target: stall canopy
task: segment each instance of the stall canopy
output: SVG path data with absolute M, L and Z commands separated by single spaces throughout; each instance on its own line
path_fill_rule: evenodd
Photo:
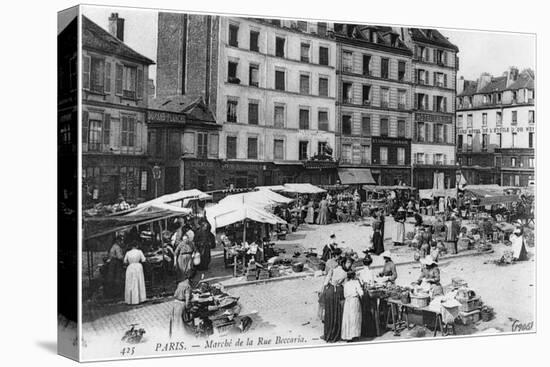
M 327 191 L 311 184 L 307 183 L 289 183 L 284 185 L 284 191 L 289 193 L 308 194 L 317 194 L 326 192 Z
M 362 168 L 338 168 L 338 173 L 341 183 L 345 185 L 364 184 L 377 184 L 373 177 L 370 169 Z
M 269 186 L 258 186 L 254 189 L 261 190 L 268 190 L 276 192 L 280 192 L 285 190 L 285 187 L 282 185 L 273 185 Z
M 519 201 L 520 199 L 518 195 L 506 195 L 504 192 L 505 188 L 498 185 L 470 185 L 465 187 L 465 193 L 478 199 L 481 206 L 482 205 L 489 205 L 502 204 L 512 202 Z
M 423 189 L 419 190 L 419 198 L 422 199 L 427 199 L 431 200 L 435 197 L 456 197 L 457 193 L 457 189 L 455 188 L 452 188 L 448 189 Z
M 388 186 L 376 185 L 365 185 L 364 184 L 363 189 L 367 191 L 374 191 L 395 190 L 414 190 L 417 188 L 409 186 L 405 185 L 392 185 Z
M 193 189 L 189 190 L 184 190 L 169 194 L 164 195 L 139 205 L 137 207 L 146 206 L 152 203 L 162 203 L 176 205 L 180 207 L 184 207 L 189 201 L 194 200 L 211 200 L 212 196 L 201 191 L 197 189 Z
M 134 226 L 141 225 L 176 216 L 187 215 L 191 213 L 190 209 L 177 207 L 167 204 L 157 203 L 142 207 L 126 213 L 122 215 L 116 215 L 97 217 L 92 217 L 84 218 L 84 238 L 85 240 L 120 231 Z
M 248 204 L 257 207 L 263 208 L 274 205 L 288 204 L 294 200 L 286 197 L 269 190 L 259 190 L 251 192 L 232 195 L 226 197 L 219 201 L 219 204 L 224 205 L 233 205 L 237 206 L 241 204 Z
M 286 221 L 275 215 L 270 213 L 263 209 L 247 204 L 242 203 L 238 205 L 234 205 L 234 203 L 228 203 L 226 204 L 219 204 L 206 208 L 206 217 L 211 226 L 213 233 L 218 228 L 224 227 L 228 225 L 247 220 L 251 220 L 257 222 L 271 224 L 286 224 Z

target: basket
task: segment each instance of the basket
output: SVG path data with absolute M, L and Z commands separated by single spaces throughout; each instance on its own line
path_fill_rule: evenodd
M 475 323 L 479 321 L 480 317 L 480 310 L 473 310 L 475 311 L 467 312 L 460 312 L 459 315 L 460 319 L 464 325 L 467 325 Z
M 428 295 L 410 295 L 410 299 L 411 299 L 410 303 L 412 306 L 420 308 L 428 306 L 430 302 L 430 296 Z
M 297 263 L 292 264 L 292 270 L 295 272 L 302 272 L 304 268 L 304 264 L 299 262 Z
M 469 299 L 456 299 L 460 302 L 459 311 L 466 312 L 470 312 L 479 309 L 481 305 L 481 301 L 479 296 Z

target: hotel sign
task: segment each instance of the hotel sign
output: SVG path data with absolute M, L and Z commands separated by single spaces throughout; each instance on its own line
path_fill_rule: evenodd
M 409 145 L 411 140 L 407 139 L 391 138 L 379 137 L 372 137 L 372 144 L 397 145 Z
M 186 118 L 184 114 L 173 113 L 169 112 L 161 111 L 148 111 L 148 122 L 174 123 L 186 123 Z
M 415 120 L 417 121 L 424 122 L 445 123 L 452 123 L 452 116 L 440 115 L 435 115 L 424 113 L 416 113 L 415 116 Z
M 500 133 L 509 133 L 534 132 L 534 126 L 522 127 L 512 126 L 514 127 L 503 127 L 493 128 L 471 129 L 473 128 L 465 129 L 459 129 L 456 131 L 460 134 L 478 134 L 483 133 L 481 134 Z

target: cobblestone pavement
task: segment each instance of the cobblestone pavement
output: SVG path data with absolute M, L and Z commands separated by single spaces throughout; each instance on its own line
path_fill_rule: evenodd
M 504 246 L 492 254 L 443 260 L 440 263 L 443 284 L 448 284 L 454 276 L 465 280 L 477 293 L 487 305 L 494 307 L 497 316 L 491 321 L 479 323 L 470 327 L 460 329 L 460 334 L 470 334 L 486 332 L 512 332 L 512 323 L 516 320 L 523 323 L 534 321 L 535 290 L 534 286 L 535 266 L 534 260 L 506 266 L 499 266 L 486 262 L 497 259 Z M 322 333 L 322 324 L 317 316 L 317 292 L 321 287 L 323 278 L 308 277 L 306 278 L 273 282 L 265 284 L 249 285 L 230 288 L 229 293 L 239 297 L 242 308 L 241 315 L 250 315 L 254 321 L 250 335 L 283 335 L 305 337 L 308 344 L 323 343 L 319 338 Z M 89 350 L 97 350 L 98 340 L 118 340 L 131 323 L 138 322 L 139 326 L 145 328 L 151 339 L 168 338 L 169 318 L 174 302 L 169 300 L 154 304 L 150 302 L 136 307 L 120 305 L 120 309 L 101 316 L 102 312 L 97 312 L 94 321 L 83 323 L 84 338 L 94 346 Z M 418 264 L 398 265 L 398 284 L 407 285 L 417 278 L 420 270 Z M 394 339 L 393 333 L 389 332 L 377 339 Z M 103 346 L 102 351 L 119 347 L 115 345 Z M 400 337 L 405 338 L 411 336 L 405 332 Z M 118 339 L 109 339 L 110 336 Z

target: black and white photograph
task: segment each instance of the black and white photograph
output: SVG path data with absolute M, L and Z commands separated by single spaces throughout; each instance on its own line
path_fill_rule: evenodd
M 443 339 L 537 333 L 537 247 L 542 241 L 536 235 L 537 142 L 536 37 L 534 33 L 419 26 L 413 17 L 403 25 L 373 22 L 366 11 L 359 22 L 296 17 L 289 8 L 282 17 L 107 6 L 81 5 L 58 12 L 57 45 L 58 227 L 67 241 L 58 244 L 58 322 L 60 354 L 82 361 L 92 361 L 297 348 L 392 343 L 415 340 L 427 355 Z

